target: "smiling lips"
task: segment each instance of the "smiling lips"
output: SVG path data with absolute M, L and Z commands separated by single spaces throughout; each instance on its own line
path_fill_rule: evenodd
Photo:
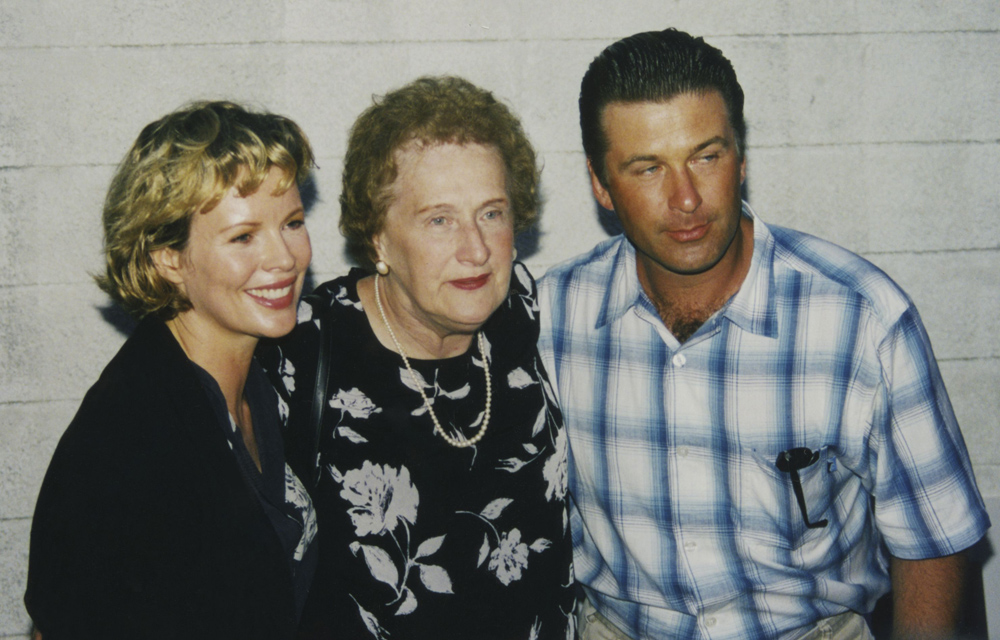
M 482 287 L 486 285 L 490 278 L 490 274 L 488 273 L 473 278 L 469 278 L 450 281 L 450 284 L 460 289 L 467 290 L 474 290 Z
M 246 293 L 251 297 L 259 304 L 266 307 L 274 309 L 283 309 L 292 304 L 293 298 L 295 279 L 293 278 L 288 280 L 263 287 L 255 288 L 246 290 Z

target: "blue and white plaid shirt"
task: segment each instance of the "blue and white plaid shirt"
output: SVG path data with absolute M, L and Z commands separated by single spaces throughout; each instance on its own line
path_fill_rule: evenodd
M 635 250 L 622 236 L 604 242 L 588 254 L 551 269 L 539 283 L 542 330 L 539 348 L 561 401 L 571 448 L 570 489 L 576 505 L 572 514 L 576 574 L 600 613 L 635 638 L 791 638 L 820 619 L 850 610 L 866 613 L 889 587 L 887 550 L 899 558 L 920 559 L 955 553 L 977 542 L 989 526 L 964 444 L 922 323 L 911 301 L 881 270 L 850 252 L 806 234 L 766 225 L 744 204 L 744 214 L 754 219 L 754 254 L 741 290 L 682 346 L 665 327 L 637 279 Z M 775 467 L 779 452 L 801 446 L 817 452 L 819 461 L 799 471 L 810 522 L 827 519 L 826 527 L 807 528 L 789 474 Z

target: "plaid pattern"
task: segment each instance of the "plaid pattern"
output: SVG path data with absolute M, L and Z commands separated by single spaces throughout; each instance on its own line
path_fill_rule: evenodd
M 912 302 L 884 273 L 857 255 L 806 234 L 766 225 L 744 204 L 744 215 L 754 218 L 754 256 L 741 290 L 683 346 L 666 329 L 637 281 L 634 249 L 622 236 L 605 241 L 588 254 L 551 269 L 540 282 L 541 354 L 559 394 L 570 440 L 572 511 L 576 574 L 600 613 L 635 638 L 781 638 L 845 610 L 868 611 L 890 585 L 884 544 L 897 557 L 915 559 L 951 554 L 974 544 L 989 526 L 967 453 L 925 331 Z M 807 529 L 788 474 L 774 466 L 779 452 L 802 446 L 820 453 L 817 462 L 799 471 L 810 521 L 828 520 L 826 527 Z

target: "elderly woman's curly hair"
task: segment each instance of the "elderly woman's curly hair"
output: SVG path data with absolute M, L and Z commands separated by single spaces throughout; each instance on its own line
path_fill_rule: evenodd
M 159 275 L 151 254 L 162 249 L 185 250 L 193 214 L 210 212 L 234 186 L 241 197 L 255 193 L 274 167 L 283 173 L 275 196 L 304 181 L 314 164 L 313 153 L 305 135 L 294 122 L 279 115 L 253 112 L 229 101 L 195 102 L 146 126 L 121 163 L 111 183 L 103 209 L 105 273 L 95 277 L 99 286 L 135 318 L 153 314 L 167 320 L 190 308 L 190 303 L 174 285 Z
M 497 148 L 505 167 L 507 190 L 513 214 L 515 233 L 528 229 L 535 221 L 539 204 L 538 188 L 539 174 L 535 153 L 516 116 L 490 93 L 460 77 L 422 77 L 378 99 L 359 116 L 352 128 L 345 159 L 342 187 L 340 229 L 356 259 L 374 262 L 377 258 L 372 238 L 382 230 L 392 198 L 392 185 L 398 174 L 397 152 L 412 143 L 427 145 L 450 143 L 460 144 L 475 143 Z

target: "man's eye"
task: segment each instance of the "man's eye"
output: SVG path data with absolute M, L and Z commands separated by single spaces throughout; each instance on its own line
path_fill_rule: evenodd
M 305 225 L 305 221 L 301 219 L 297 219 L 290 221 L 287 225 L 289 228 L 295 230 L 303 228 Z

